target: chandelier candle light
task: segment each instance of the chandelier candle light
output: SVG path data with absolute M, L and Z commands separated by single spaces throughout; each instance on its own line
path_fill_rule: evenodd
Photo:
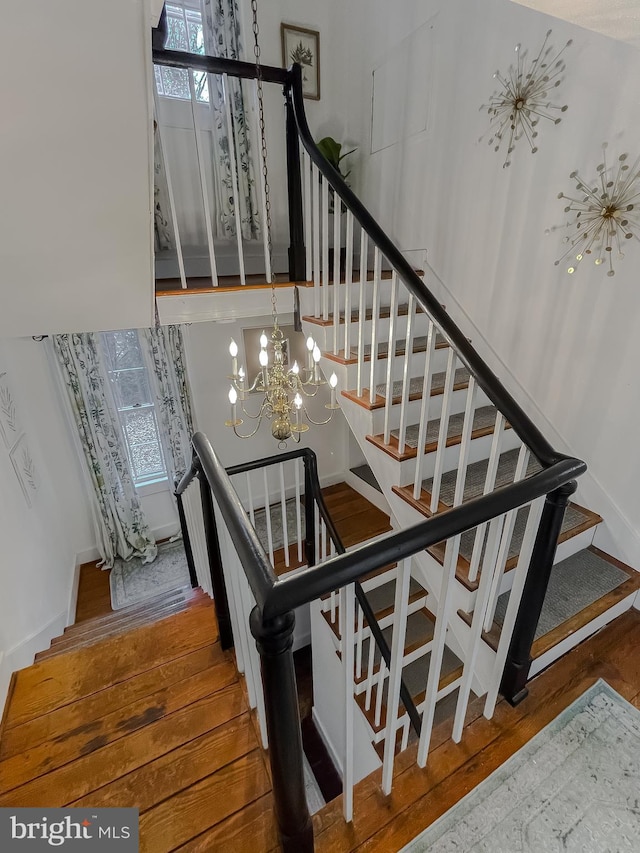
M 312 420 L 303 401 L 316 396 L 321 386 L 328 384 L 319 373 L 320 350 L 311 336 L 307 340 L 308 364 L 302 371 L 295 360 L 291 368 L 287 369 L 284 357 L 284 338 L 275 315 L 271 339 L 274 354 L 271 366 L 267 348 L 269 341 L 264 330 L 260 338 L 259 364 L 261 368 L 252 383 L 246 388 L 244 368 L 238 366 L 238 347 L 235 341 L 231 341 L 229 351 L 232 361 L 231 386 L 229 392 L 229 401 L 231 405 L 231 418 L 224 423 L 240 438 L 250 438 L 257 432 L 264 417 L 270 420 L 272 435 L 277 441 L 283 443 L 290 438 L 299 443 L 302 432 L 309 431 L 309 424 L 324 425 L 330 421 L 334 410 L 339 408 L 336 398 L 337 376 L 333 373 L 328 382 L 331 392 L 330 400 L 324 407 L 331 411 L 327 419 L 320 421 Z M 247 395 L 255 391 L 262 392 L 263 397 L 256 414 L 251 414 L 245 409 L 244 402 Z M 243 423 L 237 412 L 238 401 L 244 416 L 257 421 L 255 428 L 245 436 L 236 429 Z
M 480 110 L 487 110 L 490 120 L 488 145 L 493 145 L 496 152 L 500 149 L 503 139 L 509 137 L 503 169 L 511 164 L 510 156 L 514 149 L 516 142 L 525 136 L 533 153 L 537 152 L 538 125 L 541 118 L 558 125 L 562 118 L 557 114 L 566 112 L 568 106 L 550 103 L 551 92 L 561 84 L 566 66 L 564 60 L 559 58 L 565 49 L 573 43 L 570 39 L 555 57 L 550 58 L 554 48 L 547 45 L 553 31 L 549 30 L 538 54 L 528 66 L 526 51 L 522 51 L 519 43 L 515 48 L 517 59 L 516 64 L 510 66 L 506 76 L 497 71 L 493 75 L 500 87 L 491 95 L 490 103 L 481 105 Z M 485 139 L 485 134 L 478 141 Z
M 590 185 L 580 177 L 577 171 L 571 173 L 570 178 L 576 180 L 576 189 L 580 195 L 577 199 L 560 192 L 557 197 L 568 202 L 563 212 L 573 214 L 573 218 L 565 224 L 575 234 L 566 236 L 564 242 L 570 244 L 562 257 L 555 261 L 556 266 L 576 251 L 575 257 L 571 257 L 567 272 L 572 275 L 585 256 L 593 254 L 596 267 L 608 262 L 607 276 L 614 276 L 613 257 L 615 246 L 619 260 L 625 257 L 622 248 L 624 240 L 639 239 L 640 221 L 638 213 L 640 157 L 631 169 L 626 161 L 628 156 L 625 152 L 618 157 L 617 165 L 608 167 L 606 161 L 606 142 L 603 146 L 603 162 L 597 166 L 597 176 Z

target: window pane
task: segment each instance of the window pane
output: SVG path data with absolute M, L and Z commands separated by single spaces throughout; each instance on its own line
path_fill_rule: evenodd
M 145 368 L 135 368 L 128 370 L 121 370 L 112 374 L 112 385 L 116 402 L 118 409 L 135 407 L 144 404 L 153 405 L 147 374 Z
M 146 444 L 141 444 L 131 448 L 131 455 L 134 481 L 138 484 L 141 480 L 164 476 L 166 473 L 161 451 L 157 441 Z
M 138 368 L 143 366 L 143 361 L 138 336 L 137 330 L 131 329 L 104 333 L 103 338 L 106 345 L 109 364 L 108 365 L 109 370 L 118 370 L 128 368 Z
M 134 479 L 137 482 L 145 478 L 164 475 L 166 471 L 162 451 L 158 437 L 155 413 L 153 408 L 126 411 L 121 413 L 125 434 L 130 453 Z

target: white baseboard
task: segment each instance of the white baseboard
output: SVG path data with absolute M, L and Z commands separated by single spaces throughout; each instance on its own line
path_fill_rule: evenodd
M 29 636 L 12 648 L 4 652 L 0 657 L 0 704 L 3 708 L 12 673 L 29 666 L 33 663 L 36 653 L 47 648 L 53 638 L 62 634 L 67 624 L 68 608 L 56 615 L 40 629 Z

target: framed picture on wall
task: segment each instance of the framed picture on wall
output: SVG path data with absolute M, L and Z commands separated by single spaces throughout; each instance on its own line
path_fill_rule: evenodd
M 319 32 L 314 30 L 288 24 L 282 23 L 281 27 L 283 63 L 286 68 L 297 61 L 302 67 L 303 96 L 308 99 L 320 100 L 320 63 Z

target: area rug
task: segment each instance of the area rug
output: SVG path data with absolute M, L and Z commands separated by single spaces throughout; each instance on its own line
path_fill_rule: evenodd
M 271 504 L 270 509 L 272 544 L 274 552 L 284 547 L 284 531 L 282 521 L 282 513 L 281 502 Z M 295 498 L 288 498 L 285 503 L 285 513 L 289 546 L 297 541 L 297 511 Z M 269 545 L 265 508 L 255 510 L 254 516 L 255 520 L 254 527 L 264 548 L 268 553 Z M 305 514 L 304 505 L 300 504 L 301 535 L 303 540 L 305 533 Z
M 441 853 L 544 853 L 549 850 L 570 853 L 636 853 L 640 848 L 640 713 L 601 679 L 480 785 L 403 849 L 402 853 L 421 853 L 426 850 Z
M 128 561 L 117 559 L 110 573 L 110 582 L 111 602 L 113 610 L 117 610 L 152 599 L 162 593 L 190 586 L 189 572 L 183 542 L 181 540 L 174 542 L 167 542 L 158 546 L 158 555 L 152 563 L 142 563 L 141 558 L 133 558 Z

